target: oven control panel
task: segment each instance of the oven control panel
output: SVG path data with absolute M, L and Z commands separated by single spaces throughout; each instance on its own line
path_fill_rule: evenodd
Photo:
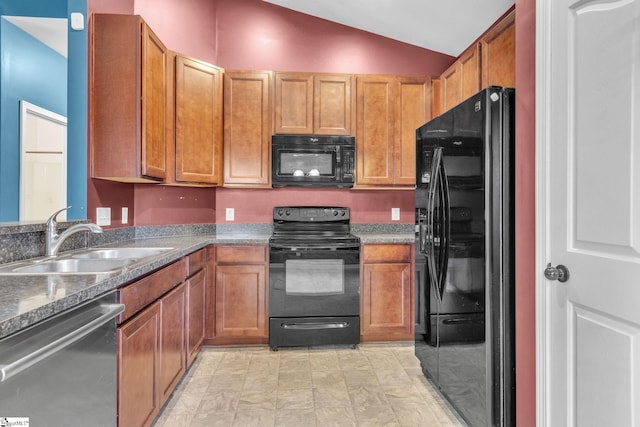
M 317 222 L 340 221 L 349 220 L 349 207 L 328 207 L 306 206 L 287 206 L 285 207 L 274 207 L 273 216 L 273 220 L 278 220 L 304 222 Z

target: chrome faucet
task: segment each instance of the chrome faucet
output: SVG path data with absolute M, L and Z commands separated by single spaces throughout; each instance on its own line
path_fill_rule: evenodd
M 59 210 L 52 215 L 46 222 L 45 239 L 45 255 L 48 257 L 55 257 L 61 244 L 71 235 L 81 231 L 89 231 L 93 233 L 102 233 L 103 229 L 98 225 L 91 223 L 85 223 L 73 225 L 61 233 L 57 235 L 57 227 L 56 216 L 60 213 L 71 208 L 71 206 Z

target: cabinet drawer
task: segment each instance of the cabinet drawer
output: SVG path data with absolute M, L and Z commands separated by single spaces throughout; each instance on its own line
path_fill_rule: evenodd
M 186 260 L 184 258 L 138 281 L 119 289 L 119 299 L 121 303 L 125 305 L 125 311 L 119 316 L 118 323 L 122 323 L 140 310 L 154 301 L 180 283 L 184 280 L 186 272 Z
M 411 258 L 411 250 L 410 245 L 404 244 L 372 244 L 363 246 L 363 262 L 410 262 Z
M 198 251 L 191 254 L 187 256 L 187 269 L 186 276 L 189 277 L 193 275 L 199 271 L 199 270 L 203 269 L 207 261 L 207 256 L 206 249 L 202 249 Z
M 267 250 L 266 246 L 247 246 L 236 245 L 232 246 L 217 246 L 217 263 L 220 264 L 228 263 L 233 264 L 240 264 L 263 263 L 267 262 Z

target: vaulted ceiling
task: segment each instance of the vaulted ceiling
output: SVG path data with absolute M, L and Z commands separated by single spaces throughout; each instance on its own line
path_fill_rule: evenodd
M 456 57 L 472 43 L 514 4 L 514 0 L 263 0 L 270 3 L 303 13 L 421 47 Z

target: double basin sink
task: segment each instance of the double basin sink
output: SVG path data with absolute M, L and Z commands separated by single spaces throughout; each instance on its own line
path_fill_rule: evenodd
M 38 275 L 61 274 L 96 274 L 113 273 L 124 269 L 134 263 L 143 259 L 157 255 L 174 248 L 156 247 L 127 247 L 123 248 L 93 248 L 75 252 L 52 258 L 43 258 L 18 262 L 0 266 L 0 275 Z

